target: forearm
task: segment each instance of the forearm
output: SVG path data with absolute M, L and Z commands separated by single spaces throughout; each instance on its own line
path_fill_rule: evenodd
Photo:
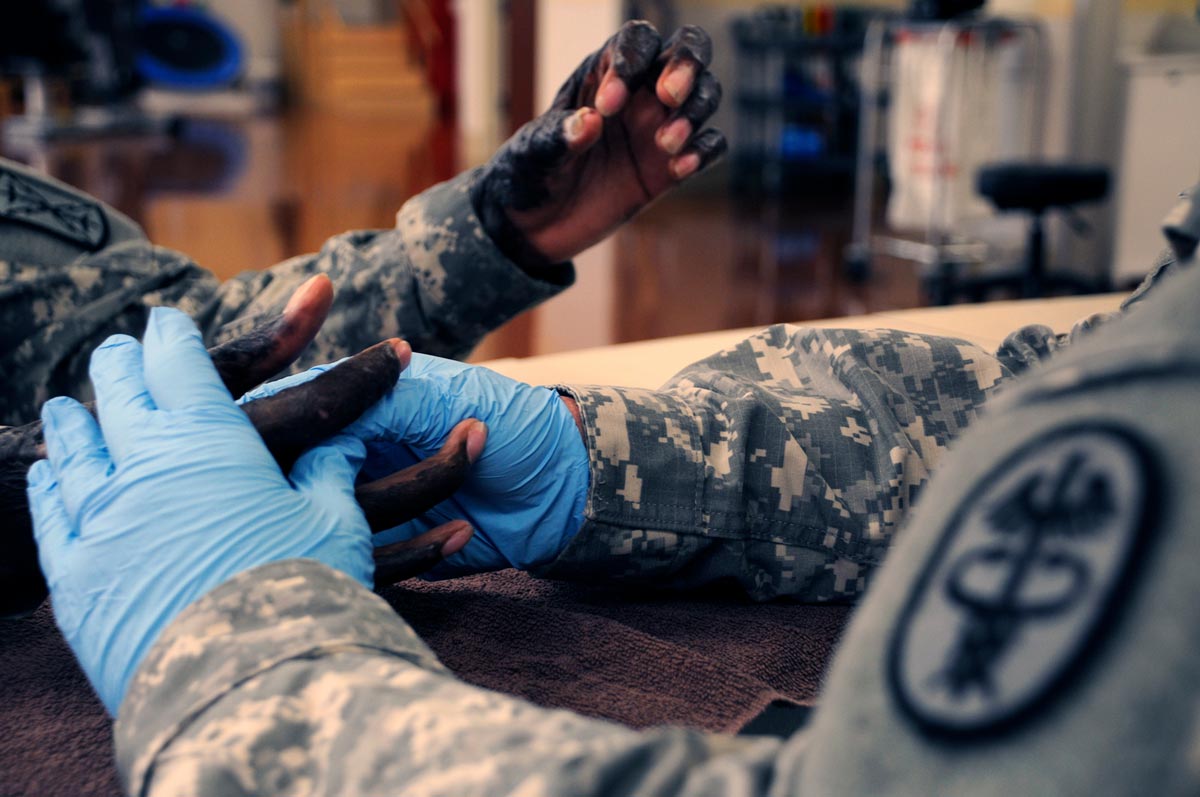
M 260 272 L 248 272 L 223 284 L 217 300 L 209 307 L 203 320 L 211 344 L 236 336 L 267 314 L 277 313 L 298 284 L 315 273 L 325 273 L 334 281 L 335 297 L 328 324 L 295 368 L 301 368 L 342 357 L 389 336 L 406 338 L 416 351 L 450 357 L 465 357 L 485 334 L 527 309 L 560 292 L 574 282 L 574 267 L 568 262 L 549 269 L 529 269 L 504 255 L 485 232 L 468 196 L 477 173 L 466 172 L 413 198 L 399 211 L 395 229 L 349 232 L 330 239 L 318 253 L 294 258 Z
M 597 580 L 626 579 L 683 588 L 730 580 L 758 599 L 786 596 L 808 601 L 851 600 L 860 594 L 946 446 L 974 416 L 1006 372 L 993 357 L 960 341 L 881 330 L 862 332 L 774 327 L 688 368 L 660 391 L 599 387 L 563 388 L 578 402 L 592 472 L 584 525 L 559 557 L 538 572 L 550 577 Z
M 561 711 L 551 711 L 463 684 L 443 669 L 429 650 L 382 600 L 331 570 L 312 562 L 292 560 L 240 575 L 196 603 L 168 628 L 139 671 L 121 709 L 116 731 L 118 761 L 130 794 L 285 793 L 299 782 L 317 783 L 325 793 L 509 794 L 537 786 L 542 793 L 581 795 L 722 793 L 745 796 L 765 792 L 782 749 L 776 742 L 734 740 L 678 729 L 664 729 L 643 733 Z

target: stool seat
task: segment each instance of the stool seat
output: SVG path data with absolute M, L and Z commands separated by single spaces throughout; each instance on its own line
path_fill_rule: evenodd
M 1109 192 L 1109 172 L 1105 166 L 1020 163 L 998 163 L 981 168 L 977 177 L 977 187 L 980 194 L 989 199 L 998 210 L 1019 210 L 1041 213 L 1052 207 L 1066 207 L 1101 199 Z

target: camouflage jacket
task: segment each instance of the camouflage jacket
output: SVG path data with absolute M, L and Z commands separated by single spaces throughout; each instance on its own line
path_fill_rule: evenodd
M 165 631 L 140 666 L 122 703 L 115 729 L 118 765 L 130 795 L 348 794 L 738 797 L 861 794 L 1194 794 L 1200 786 L 1200 674 L 1194 643 L 1200 612 L 1193 566 L 1200 553 L 1194 404 L 1200 334 L 1200 271 L 1190 270 L 1181 291 L 1162 292 L 1140 309 L 1010 388 L 950 454 L 845 637 L 809 727 L 786 740 L 710 735 L 683 728 L 630 729 L 490 692 L 458 681 L 384 601 L 339 572 L 307 559 L 275 562 L 238 575 L 189 606 Z M 595 478 L 587 528 L 549 572 L 644 576 L 655 572 L 677 585 L 733 577 L 759 593 L 839 595 L 883 546 L 941 451 L 1011 367 L 963 343 L 890 332 L 822 332 L 776 327 L 685 370 L 661 392 L 575 388 L 585 414 Z M 1087 500 L 1083 522 L 1036 530 L 1045 502 Z M 1023 330 L 1003 358 L 1013 363 L 1062 343 L 1044 330 Z M 998 574 L 1031 582 L 1005 597 Z M 1143 622 L 1117 614 L 1138 606 Z
M 249 271 L 222 283 L 182 253 L 151 245 L 134 222 L 83 193 L 0 158 L 0 371 L 6 382 L 0 397 L 0 426 L 34 421 L 42 403 L 56 394 L 90 399 L 87 365 L 92 350 L 112 333 L 141 336 L 150 306 L 173 305 L 194 316 L 209 345 L 219 343 L 280 312 L 296 286 L 315 273 L 326 273 L 335 285 L 335 298 L 328 321 L 294 368 L 299 369 L 345 356 L 390 336 L 403 336 L 419 351 L 450 357 L 464 357 L 487 332 L 573 283 L 574 271 L 570 263 L 539 271 L 536 278 L 502 255 L 482 228 L 467 194 L 478 173 L 468 172 L 410 199 L 399 212 L 395 229 L 349 232 L 330 239 L 318 253 L 297 257 L 261 271 Z

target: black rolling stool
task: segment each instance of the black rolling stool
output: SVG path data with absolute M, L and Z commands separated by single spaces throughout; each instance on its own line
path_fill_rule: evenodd
M 1067 289 L 1075 293 L 1088 293 L 1105 289 L 1103 282 L 1067 274 L 1047 274 L 1045 266 L 1045 247 L 1043 218 L 1047 211 L 1057 208 L 1068 211 L 1074 206 L 1103 199 L 1108 193 L 1110 181 L 1108 169 L 1102 166 L 1017 163 L 999 163 L 983 167 L 977 175 L 977 190 L 1000 211 L 1023 211 L 1031 215 L 1024 270 L 1014 275 L 993 278 L 988 282 L 996 286 L 1004 285 L 1019 289 L 1022 297 L 1031 298 L 1043 296 L 1048 290 Z

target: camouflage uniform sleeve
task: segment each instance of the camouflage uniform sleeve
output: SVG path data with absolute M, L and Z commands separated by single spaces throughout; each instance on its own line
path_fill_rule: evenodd
M 575 280 L 571 263 L 526 269 L 502 255 L 484 231 L 467 196 L 477 173 L 469 172 L 414 197 L 400 210 L 394 230 L 348 232 L 330 239 L 319 252 L 290 259 L 265 270 L 246 272 L 223 283 L 181 253 L 151 245 L 132 222 L 104 204 L 62 184 L 0 159 L 0 371 L 8 380 L 0 395 L 0 424 L 9 425 L 34 421 L 42 402 L 56 394 L 91 399 L 87 367 L 92 350 L 112 333 L 141 336 L 149 307 L 176 306 L 196 319 L 209 346 L 228 340 L 281 311 L 294 289 L 315 273 L 326 273 L 335 284 L 335 301 L 323 330 L 293 370 L 341 358 L 393 335 L 407 338 L 418 351 L 452 357 L 466 356 L 482 336 L 524 310 L 560 292 Z
M 410 199 L 399 212 L 395 229 L 351 232 L 331 238 L 318 253 L 294 258 L 260 272 L 247 272 L 223 284 L 203 323 L 210 345 L 235 337 L 270 315 L 280 312 L 295 287 L 315 273 L 326 273 L 335 285 L 335 298 L 328 322 L 293 370 L 336 359 L 395 335 L 407 339 L 416 351 L 454 358 L 465 357 L 484 335 L 525 310 L 561 292 L 575 281 L 573 264 L 565 263 L 531 273 L 504 256 L 485 232 L 470 202 L 469 191 L 478 171 L 470 171 Z
M 1077 321 L 1068 333 L 1057 333 L 1048 326 L 1039 324 L 1024 326 L 1009 334 L 1002 343 L 996 355 L 1013 374 L 1021 374 L 1033 367 L 1049 360 L 1059 352 L 1088 336 L 1096 329 L 1124 316 L 1151 294 L 1162 281 L 1177 271 L 1177 258 L 1169 247 L 1160 253 L 1150 271 L 1136 290 L 1123 300 L 1117 311 L 1093 314 Z
M 340 573 L 308 559 L 269 564 L 240 575 L 198 600 L 166 629 L 140 667 L 123 702 L 114 728 L 118 765 L 129 795 L 344 794 L 501 795 L 505 794 L 636 795 L 726 795 L 748 797 L 766 793 L 777 775 L 791 776 L 803 750 L 803 742 L 722 737 L 681 729 L 658 729 L 640 733 L 615 724 L 542 708 L 455 680 L 385 602 Z
M 562 387 L 577 400 L 583 418 L 592 476 L 583 527 L 556 561 L 538 571 L 543 576 L 592 580 L 626 579 L 685 589 L 716 582 L 733 582 L 756 600 L 786 596 L 807 601 L 852 600 L 862 592 L 918 494 L 950 443 L 971 420 L 1009 371 L 994 356 L 965 341 L 886 330 L 825 330 L 775 326 L 683 370 L 660 391 L 602 387 Z

